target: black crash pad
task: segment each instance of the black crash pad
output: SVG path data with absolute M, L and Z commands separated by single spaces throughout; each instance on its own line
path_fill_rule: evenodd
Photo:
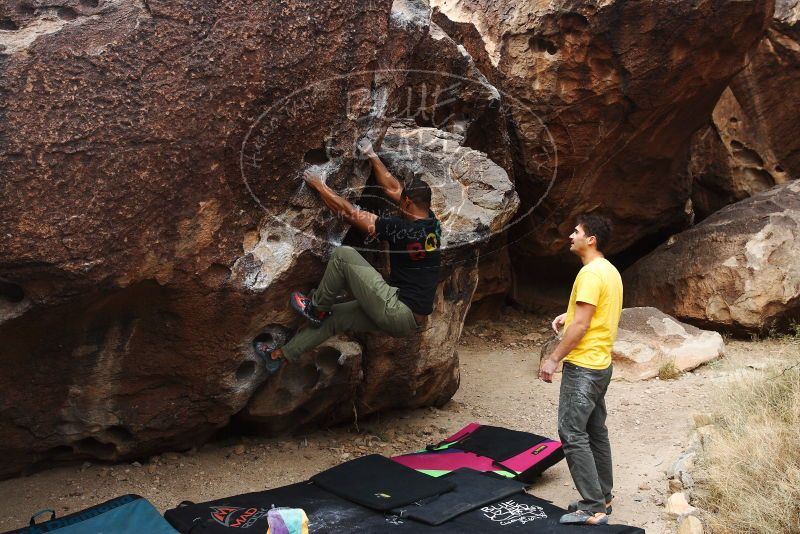
M 309 517 L 309 534 L 401 534 L 405 533 L 456 534 L 472 533 L 491 534 L 611 534 L 645 534 L 643 529 L 619 525 L 608 525 L 587 527 L 559 525 L 557 520 L 567 511 L 536 497 L 522 493 L 513 495 L 459 516 L 439 526 L 430 526 L 419 522 L 372 510 L 349 502 L 309 482 L 304 482 L 271 490 L 236 496 L 200 504 L 188 504 L 166 511 L 165 518 L 182 534 L 231 534 L 231 526 L 248 527 L 244 532 L 265 532 L 267 527 L 267 512 L 271 506 L 302 508 Z
M 441 477 L 455 485 L 455 490 L 393 511 L 403 517 L 407 517 L 431 525 L 439 525 L 462 514 L 513 495 L 523 493 L 527 484 L 498 475 L 483 473 L 469 468 L 461 468 Z
M 453 483 L 441 478 L 436 478 L 419 472 L 378 454 L 373 454 L 354 459 L 326 470 L 313 476 L 310 480 L 322 488 L 349 501 L 377 510 L 386 511 L 424 499 L 451 491 L 456 487 Z

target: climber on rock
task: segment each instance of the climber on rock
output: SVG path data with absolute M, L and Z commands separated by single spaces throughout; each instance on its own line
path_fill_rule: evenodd
M 310 297 L 296 291 L 290 298 L 291 306 L 308 321 L 310 326 L 300 331 L 284 346 L 277 347 L 278 342 L 256 342 L 256 350 L 263 359 L 269 373 L 277 371 L 285 361 L 293 362 L 303 353 L 314 348 L 333 335 L 346 331 L 359 332 L 382 331 L 394 337 L 405 337 L 416 333 L 426 316 L 431 314 L 439 275 L 441 234 L 440 224 L 431 209 L 431 188 L 418 177 L 403 186 L 387 169 L 365 138 L 358 143 L 358 150 L 369 159 L 378 184 L 389 199 L 399 206 L 400 217 L 381 217 L 356 207 L 329 188 L 316 173 L 306 169 L 304 176 L 305 183 L 317 192 L 330 210 L 366 234 L 389 243 L 391 273 L 388 282 L 353 248 L 346 246 L 337 247 L 329 260 L 324 275 L 317 288 Z M 336 304 L 336 297 L 346 291 L 354 300 Z

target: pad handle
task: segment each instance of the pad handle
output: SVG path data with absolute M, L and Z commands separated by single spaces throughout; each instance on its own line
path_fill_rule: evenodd
M 40 516 L 49 512 L 51 515 L 48 521 L 52 521 L 56 516 L 56 512 L 52 509 L 43 509 L 31 515 L 30 522 L 30 526 L 36 526 L 36 519 Z

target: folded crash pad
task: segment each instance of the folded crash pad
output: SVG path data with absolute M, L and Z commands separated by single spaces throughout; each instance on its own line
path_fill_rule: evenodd
M 392 457 L 396 462 L 411 468 L 433 476 L 440 476 L 462 467 L 487 472 L 493 472 L 525 482 L 530 483 L 545 470 L 563 459 L 564 455 L 560 442 L 535 434 L 475 423 L 471 423 L 453 435 L 439 443 L 428 447 L 423 451 Z
M 515 494 L 523 493 L 527 484 L 492 474 L 488 474 L 465 468 L 460 468 L 441 478 L 455 484 L 455 490 L 393 511 L 403 517 L 407 517 L 431 525 L 439 525 L 460 515 L 485 505 Z
M 394 462 L 390 459 L 377 454 L 357 458 L 336 466 L 311 477 L 311 481 L 326 490 L 350 501 L 377 510 L 385 511 L 453 490 L 455 485 L 451 482 L 426 475 Z

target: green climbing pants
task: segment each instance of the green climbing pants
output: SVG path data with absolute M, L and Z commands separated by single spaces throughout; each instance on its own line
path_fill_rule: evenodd
M 296 334 L 282 349 L 284 356 L 291 361 L 296 360 L 303 353 L 314 348 L 333 335 L 347 331 L 358 332 L 383 331 L 394 337 L 405 337 L 417 332 L 417 324 L 412 310 L 398 299 L 398 289 L 387 284 L 379 272 L 372 267 L 357 251 L 350 247 L 342 246 L 336 249 L 330 259 L 323 277 L 312 298 L 312 304 L 316 310 L 332 312 L 318 328 L 307 326 Z M 356 299 L 340 304 L 334 304 L 336 297 L 346 290 Z

